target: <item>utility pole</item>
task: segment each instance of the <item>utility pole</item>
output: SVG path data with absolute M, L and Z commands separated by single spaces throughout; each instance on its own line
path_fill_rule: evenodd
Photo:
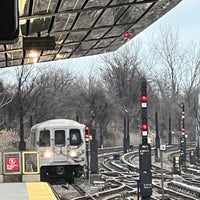
M 100 148 L 103 149 L 104 147 L 104 143 L 103 130 L 102 125 L 100 128 Z
M 130 142 L 129 127 L 129 114 L 127 110 L 125 110 L 124 119 L 124 136 L 123 141 L 124 153 L 127 153 L 129 149 Z
M 157 161 L 159 157 L 158 156 L 158 151 L 160 147 L 160 138 L 158 130 L 158 119 L 157 110 L 155 113 L 155 122 L 156 136 L 155 141 L 156 141 L 155 156 L 155 161 Z
M 168 144 L 171 145 L 172 143 L 172 136 L 171 123 L 171 113 L 169 116 L 169 127 L 168 140 Z
M 164 200 L 164 184 L 163 169 L 163 153 L 166 149 L 166 145 L 160 145 L 160 151 L 161 165 L 161 181 L 162 195 L 162 200 Z
M 25 151 L 26 147 L 26 144 L 24 140 L 24 126 L 23 115 L 24 115 L 23 111 L 22 98 L 22 94 L 21 89 L 22 91 L 21 87 L 22 89 L 22 82 L 21 77 L 20 77 L 18 85 L 18 91 L 19 107 L 19 120 L 20 126 L 19 130 L 20 136 L 19 147 L 19 151 Z
M 98 143 L 96 137 L 96 123 L 95 116 L 93 113 L 91 124 L 91 128 L 90 132 L 92 139 L 91 137 L 90 148 L 90 173 L 93 174 L 97 174 L 98 172 Z

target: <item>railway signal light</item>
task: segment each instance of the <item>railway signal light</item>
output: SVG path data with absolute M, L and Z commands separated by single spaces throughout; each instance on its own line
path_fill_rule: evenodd
M 147 140 L 148 130 L 147 114 L 147 83 L 146 78 L 142 78 L 141 83 L 141 100 L 140 98 L 141 103 L 142 115 L 142 123 L 141 128 L 143 139 L 146 140 Z M 145 141 L 143 142 L 146 143 Z
M 142 108 L 146 108 L 147 106 L 147 82 L 145 78 L 143 78 L 141 84 L 141 106 Z
M 183 131 L 181 132 L 185 132 L 185 128 L 180 129 Z
M 90 136 L 89 131 L 89 127 L 87 125 L 85 128 L 85 138 L 86 142 L 89 142 Z
M 146 91 L 144 91 L 141 98 L 141 102 L 143 103 L 147 103 L 147 97 L 145 93 L 144 92 Z
M 124 35 L 124 39 L 125 41 L 129 41 L 130 40 L 130 36 L 129 32 L 125 32 Z
M 181 118 L 182 116 L 181 122 L 181 126 L 182 136 L 180 140 L 180 154 L 181 162 L 183 165 L 186 160 L 186 142 L 185 127 L 185 120 L 184 122 L 185 118 L 185 107 L 184 103 L 181 103 Z
M 181 122 L 181 129 L 183 136 L 185 133 L 185 120 L 184 122 L 185 118 L 185 107 L 184 103 L 181 103 L 181 119 L 182 117 Z
M 145 136 L 145 138 L 148 134 L 148 124 L 147 123 L 143 123 L 141 127 L 142 135 L 143 136 Z
M 148 125 L 144 123 L 143 125 L 142 123 L 142 128 L 141 126 L 142 131 L 147 131 L 148 129 Z

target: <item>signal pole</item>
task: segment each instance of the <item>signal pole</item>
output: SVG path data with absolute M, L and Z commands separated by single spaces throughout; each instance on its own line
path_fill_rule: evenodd
M 86 148 L 86 179 L 89 179 L 89 141 L 90 139 L 89 128 L 87 125 L 85 128 L 85 134 Z
M 182 117 L 181 122 L 181 129 L 182 135 L 180 139 L 180 156 L 181 162 L 183 165 L 184 166 L 186 159 L 186 144 L 185 129 L 185 107 L 184 103 L 181 103 L 181 119 Z
M 129 149 L 130 143 L 129 127 L 129 114 L 127 110 L 125 110 L 124 119 L 124 132 L 123 145 L 124 153 L 127 153 Z
M 168 144 L 171 145 L 172 143 L 172 136 L 171 123 L 171 113 L 169 116 L 169 127 L 168 140 Z
M 18 90 L 19 106 L 19 115 L 20 131 L 19 129 L 20 136 L 19 147 L 19 151 L 25 151 L 26 147 L 26 142 L 24 140 L 24 122 L 23 118 L 24 112 L 23 114 L 22 98 L 22 91 L 21 93 L 22 82 L 20 78 L 18 86 Z
M 158 115 L 156 110 L 155 115 L 155 120 L 156 134 L 156 138 L 155 139 L 156 143 L 155 154 L 155 161 L 158 161 L 159 157 L 158 155 L 158 151 L 160 147 L 160 137 L 158 131 Z
M 103 127 L 101 125 L 100 130 L 100 148 L 103 149 L 104 147 L 104 142 L 103 131 Z
M 148 130 L 147 111 L 147 81 L 145 77 L 144 76 L 141 80 L 141 115 L 142 113 L 141 119 L 142 123 L 141 128 L 142 140 L 142 144 L 139 145 L 139 165 L 140 185 L 140 192 L 142 199 L 143 200 L 149 200 L 152 194 L 152 182 L 151 163 L 151 147 L 149 143 L 148 145 L 148 139 L 147 141 L 148 135 Z

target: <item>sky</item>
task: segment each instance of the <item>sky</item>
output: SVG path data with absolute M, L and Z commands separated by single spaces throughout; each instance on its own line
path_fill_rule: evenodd
M 200 13 L 200 0 L 182 0 L 179 4 L 167 13 L 153 24 L 143 31 L 142 33 L 135 37 L 136 38 L 144 38 L 150 34 L 148 33 L 152 33 L 159 29 L 160 26 L 164 26 L 177 27 L 179 31 L 179 35 L 181 40 L 186 43 L 194 41 L 199 42 L 200 40 L 199 36 L 200 34 L 200 19 L 199 21 Z
M 160 27 L 166 27 L 164 26 L 175 28 L 176 31 L 178 29 L 180 41 L 184 44 L 190 44 L 193 42 L 199 43 L 200 41 L 200 0 L 182 0 L 178 5 L 163 16 L 136 36 L 130 41 L 130 46 L 133 41 L 139 40 L 144 40 L 148 39 L 152 34 L 155 35 L 159 31 Z M 57 61 L 53 61 L 51 65 L 52 66 L 56 65 L 59 66 L 63 65 L 63 62 L 67 64 L 64 65 L 67 66 L 68 70 L 74 73 L 87 76 L 91 73 L 95 72 L 94 66 L 102 62 L 99 55 L 95 55 L 97 56 L 93 56 L 78 58 L 74 58 L 65 60 Z M 5 75 L 6 77 L 6 72 Z

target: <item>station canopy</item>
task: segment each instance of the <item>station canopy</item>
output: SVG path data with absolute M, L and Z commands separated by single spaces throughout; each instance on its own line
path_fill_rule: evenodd
M 131 39 L 157 20 L 170 10 L 176 6 L 181 0 L 19 0 L 19 11 L 20 31 L 19 40 L 13 44 L 0 45 L 0 68 L 31 64 L 36 62 L 39 63 L 70 58 L 74 58 L 99 54 L 116 50 L 126 42 L 126 39 Z M 49 36 L 55 40 L 55 47 L 51 50 L 48 49 L 48 45 L 42 49 L 35 51 L 32 49 L 31 45 L 35 38 L 42 39 L 47 37 Z M 24 48 L 25 44 L 26 41 L 26 48 Z

